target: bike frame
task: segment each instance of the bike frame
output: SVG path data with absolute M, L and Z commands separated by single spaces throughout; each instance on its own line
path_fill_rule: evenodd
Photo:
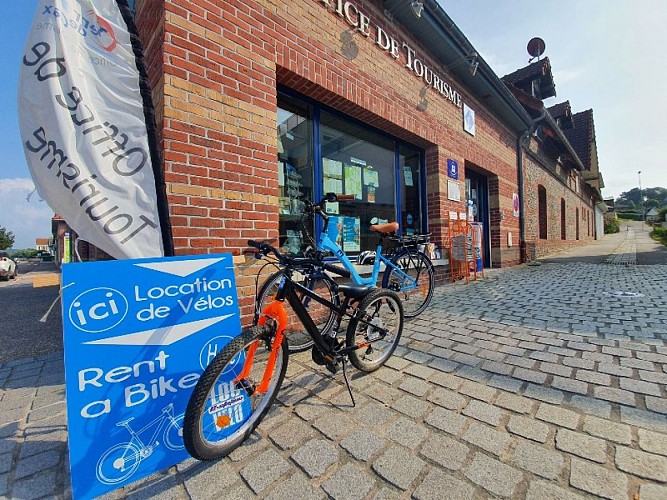
M 350 260 L 341 248 L 329 237 L 326 229 L 328 225 L 328 221 L 326 221 L 323 230 L 320 234 L 320 240 L 318 244 L 318 250 L 332 252 L 336 257 L 350 273 L 353 281 L 358 284 L 365 285 L 376 285 L 379 276 L 381 263 L 395 271 L 404 283 L 401 287 L 401 291 L 410 290 L 417 288 L 417 281 L 395 265 L 388 259 L 382 255 L 382 245 L 380 241 L 376 248 L 376 256 L 371 275 L 367 278 L 362 278 Z
M 276 333 L 262 380 L 255 391 L 264 393 L 268 390 L 272 374 L 274 370 L 279 348 L 283 341 L 285 329 L 289 323 L 288 317 L 283 303 L 286 299 L 309 334 L 328 362 L 331 362 L 355 350 L 363 348 L 384 338 L 388 334 L 386 330 L 370 323 L 366 319 L 348 311 L 349 297 L 346 297 L 343 303 L 340 307 L 316 294 L 316 293 L 287 276 L 283 275 L 280 286 L 275 298 L 262 312 L 258 325 L 264 325 L 269 318 L 276 322 Z M 302 293 L 310 299 L 324 305 L 337 313 L 339 317 L 346 316 L 356 319 L 366 325 L 382 331 L 378 338 L 371 341 L 343 348 L 335 352 L 326 344 L 322 335 L 297 294 L 297 291 Z M 259 345 L 258 340 L 249 347 L 242 371 L 234 380 L 235 384 L 241 380 L 249 377 L 254 359 L 254 355 Z

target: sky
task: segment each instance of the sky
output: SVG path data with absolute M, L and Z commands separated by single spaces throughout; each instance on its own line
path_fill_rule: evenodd
M 549 57 L 558 96 L 544 101 L 547 107 L 569 99 L 573 113 L 593 108 L 599 163 L 605 185 L 602 193 L 605 198 L 617 196 L 636 187 L 667 187 L 667 170 L 664 166 L 667 150 L 664 122 L 667 117 L 667 100 L 664 88 L 667 77 L 667 59 L 661 52 L 667 45 L 667 32 L 661 24 L 667 17 L 667 0 L 561 0 L 548 2 L 543 0 L 438 0 L 444 9 L 499 77 L 528 64 L 527 42 L 538 35 L 546 44 L 545 56 Z M 35 13 L 37 0 L 0 0 L 3 9 L 0 18 L 0 38 L 5 56 L 0 59 L 0 182 L 0 224 L 16 236 L 14 248 L 33 248 L 37 237 L 50 237 L 53 212 L 35 193 L 27 199 L 34 188 L 26 163 L 18 130 L 17 92 L 19 67 L 28 31 Z

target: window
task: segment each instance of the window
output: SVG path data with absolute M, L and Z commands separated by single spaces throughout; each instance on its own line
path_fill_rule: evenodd
M 300 199 L 304 197 L 312 199 L 314 194 L 313 187 L 314 170 L 313 165 L 313 122 L 311 117 L 312 113 L 310 107 L 292 99 L 286 98 L 280 100 L 278 109 L 277 118 L 278 176 L 279 186 L 279 223 L 280 245 L 285 251 L 295 254 L 299 253 L 303 245 L 303 238 L 299 221 L 303 212 Z M 312 231 L 313 227 L 307 230 Z
M 562 197 L 561 200 L 561 239 L 564 240 L 566 239 L 566 208 L 565 201 Z
M 547 239 L 547 229 L 548 225 L 547 216 L 547 196 L 545 187 L 539 184 L 538 189 L 538 209 L 539 231 L 539 239 Z
M 332 234 L 338 230 L 338 242 L 346 253 L 355 255 L 362 251 L 376 249 L 377 235 L 370 232 L 370 223 L 398 221 L 404 235 L 424 232 L 426 228 L 424 196 L 423 152 L 419 149 L 400 142 L 389 136 L 326 109 L 316 103 L 309 104 L 296 97 L 280 92 L 278 100 L 278 149 L 280 200 L 280 227 L 281 245 L 294 254 L 303 249 L 303 238 L 299 239 L 299 219 L 303 208 L 298 200 L 301 196 L 316 201 L 329 192 L 354 196 L 353 200 L 328 205 L 327 209 L 330 214 L 329 230 Z

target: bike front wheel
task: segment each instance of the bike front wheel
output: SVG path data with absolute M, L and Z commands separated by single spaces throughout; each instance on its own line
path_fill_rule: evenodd
M 311 336 L 304 328 L 287 302 L 284 303 L 289 318 L 294 319 L 286 326 L 285 333 L 288 338 L 288 348 L 291 353 L 301 352 L 310 349 L 314 343 Z M 328 332 L 333 326 L 336 316 L 333 310 L 308 297 L 301 297 L 301 300 L 322 335 Z M 338 295 L 329 279 L 320 277 L 314 278 L 306 275 L 304 279 L 297 281 L 323 298 L 339 307 L 340 300 Z M 278 271 L 270 276 L 263 285 L 257 297 L 256 304 L 257 311 L 256 318 L 261 312 L 274 298 L 279 288 L 281 280 L 284 275 L 282 271 Z
M 401 302 L 396 292 L 384 289 L 377 289 L 368 294 L 360 303 L 358 313 L 349 323 L 346 336 L 347 347 L 358 346 L 364 346 L 349 353 L 350 362 L 358 369 L 365 372 L 372 372 L 381 367 L 390 357 L 398 345 L 403 330 L 403 310 Z
M 396 255 L 391 261 L 395 267 L 388 266 L 384 274 L 382 286 L 396 292 L 402 300 L 405 318 L 412 318 L 423 312 L 428 306 L 432 298 L 434 290 L 434 268 L 430 260 L 421 252 L 414 250 L 404 250 Z M 402 271 L 406 276 L 398 272 L 396 268 Z
M 183 438 L 186 449 L 195 458 L 202 460 L 214 460 L 224 457 L 236 448 L 252 433 L 271 406 L 282 384 L 287 369 L 288 355 L 286 336 L 281 344 L 272 349 L 273 331 L 267 326 L 257 326 L 246 330 L 228 344 L 213 360 L 199 379 L 189 400 L 185 414 L 183 428 Z M 275 357 L 272 361 L 271 353 L 275 351 Z
M 132 476 L 141 463 L 142 457 L 141 452 L 138 446 L 130 442 L 118 444 L 112 447 L 103 454 L 98 461 L 96 472 L 97 479 L 104 484 L 111 485 L 120 483 Z

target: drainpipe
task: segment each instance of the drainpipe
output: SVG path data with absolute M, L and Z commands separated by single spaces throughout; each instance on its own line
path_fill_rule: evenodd
M 519 220 L 520 262 L 523 263 L 527 261 L 526 243 L 525 236 L 524 192 L 523 157 L 524 144 L 526 140 L 533 132 L 539 122 L 547 116 L 547 109 L 543 108 L 540 116 L 531 121 L 529 128 L 519 136 L 517 141 L 518 177 L 519 205 Z

